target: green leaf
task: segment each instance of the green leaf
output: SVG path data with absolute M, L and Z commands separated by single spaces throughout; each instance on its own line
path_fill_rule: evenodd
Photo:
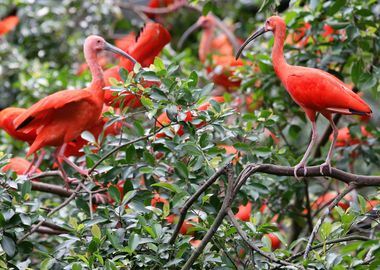
M 330 235 L 330 234 L 332 230 L 332 224 L 330 222 L 326 222 L 322 224 L 320 231 L 321 239 L 322 237 L 323 241 L 327 240 Z
M 328 9 L 326 11 L 327 15 L 331 16 L 333 15 L 345 5 L 346 5 L 346 0 L 337 0 L 329 2 L 332 3 Z
M 113 200 L 118 203 L 120 203 L 121 199 L 121 195 L 119 190 L 116 186 L 112 185 L 108 188 L 108 192 Z
M 22 190 L 21 188 L 22 194 L 22 196 L 24 199 L 26 195 L 30 193 L 32 188 L 32 184 L 31 181 L 25 181 L 22 186 Z
M 357 85 L 359 81 L 360 75 L 362 74 L 363 70 L 363 62 L 360 60 L 359 60 L 353 64 L 351 70 L 351 78 L 354 84 Z
M 79 264 L 76 263 L 72 265 L 72 270 L 82 270 L 82 266 Z
M 128 247 L 132 252 L 136 249 L 140 242 L 140 236 L 137 234 L 136 233 L 132 233 L 129 238 L 128 243 Z
M 189 175 L 188 169 L 185 163 L 181 161 L 178 161 L 176 164 L 175 168 L 175 172 L 181 177 L 187 179 L 188 179 L 188 175 Z
M 210 1 L 208 1 L 203 7 L 202 11 L 202 15 L 205 16 L 210 12 L 212 12 L 217 9 L 215 5 Z
M 189 79 L 188 83 L 189 87 L 193 88 L 197 86 L 198 82 L 198 75 L 196 71 L 192 71 L 189 77 Z
M 100 239 L 101 239 L 101 231 L 98 225 L 97 226 L 96 224 L 92 226 L 91 231 L 92 235 L 97 238 Z
M 154 104 L 152 100 L 151 99 L 144 96 L 141 96 L 140 100 L 141 102 L 144 106 L 145 107 L 150 110 L 152 110 L 154 108 Z
M 15 255 L 16 251 L 16 245 L 13 239 L 5 235 L 3 235 L 3 237 L 1 241 L 1 244 L 2 248 L 6 254 L 10 257 L 13 257 Z
M 56 261 L 54 258 L 47 258 L 41 262 L 41 265 L 40 269 L 43 270 L 47 270 L 51 269 L 51 268 Z
M 96 140 L 94 136 L 91 132 L 87 131 L 83 131 L 81 134 L 81 138 L 82 138 L 87 141 L 91 143 L 96 144 Z
M 165 66 L 163 61 L 159 57 L 155 57 L 154 62 L 154 66 L 156 67 L 157 71 L 165 70 Z
M 180 192 L 180 190 L 176 185 L 167 183 L 168 182 L 160 182 L 158 183 L 153 184 L 150 186 L 155 187 L 159 187 L 169 190 L 173 192 L 178 193 Z

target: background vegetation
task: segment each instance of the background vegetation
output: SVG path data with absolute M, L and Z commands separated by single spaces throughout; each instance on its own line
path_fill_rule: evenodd
M 62 204 L 66 196 L 32 190 L 31 180 L 10 171 L 0 176 L 0 236 L 1 242 L 0 267 L 10 269 L 180 269 L 195 251 L 193 239 L 202 240 L 214 222 L 226 193 L 227 178 L 224 174 L 192 204 L 187 216 L 191 229 L 171 243 L 174 227 L 166 218 L 173 214 L 178 215 L 186 200 L 197 191 L 204 182 L 231 161 L 235 177 L 250 163 L 294 166 L 302 157 L 310 137 L 310 127 L 302 110 L 290 98 L 273 71 L 270 55 L 273 42 L 272 34 L 258 40 L 246 52 L 245 60 L 258 65 L 258 70 L 248 63 L 233 75 L 242 79 L 242 86 L 235 92 L 223 92 L 225 103 L 211 102 L 211 109 L 199 112 L 196 108 L 210 99 L 214 87 L 198 57 L 200 33 L 192 35 L 183 49 L 176 48 L 179 37 L 202 14 L 192 9 L 182 8 L 159 18 L 172 34 L 172 41 L 149 68 L 135 70 L 136 76 L 125 78 L 125 85 L 140 84 L 139 78 L 160 80 L 161 85 L 143 89 L 147 97 L 142 108 L 106 112 L 111 121 L 121 120 L 127 123 L 118 136 L 107 136 L 102 144 L 88 134 L 84 136 L 90 143 L 85 148 L 86 155 L 75 161 L 91 169 L 101 158 L 92 180 L 100 182 L 114 203 L 98 204 L 95 211 L 91 210 L 93 194 L 88 192 L 73 193 L 75 197 L 69 204 L 47 217 L 48 211 Z M 239 205 L 253 202 L 249 221 L 239 223 L 252 242 L 264 252 L 270 252 L 276 259 L 287 260 L 292 265 L 282 265 L 253 251 L 237 232 L 236 226 L 224 220 L 191 269 L 273 269 L 279 265 L 284 269 L 308 268 L 313 269 L 377 269 L 380 262 L 379 256 L 380 248 L 377 211 L 366 205 L 367 201 L 380 199 L 377 187 L 360 188 L 345 202 L 349 208 L 337 206 L 324 221 L 313 244 L 322 244 L 311 251 L 307 259 L 289 257 L 304 250 L 312 229 L 331 199 L 324 200 L 323 194 L 342 191 L 346 184 L 329 177 L 309 177 L 300 182 L 291 176 L 254 174 L 241 188 L 231 206 L 235 214 Z M 379 144 L 380 42 L 379 30 L 380 8 L 378 1 L 342 0 L 335 1 L 295 0 L 287 6 L 285 1 L 190 1 L 205 14 L 211 12 L 233 28 L 236 35 L 243 40 L 262 25 L 267 17 L 277 13 L 286 20 L 289 34 L 297 32 L 307 21 L 311 27 L 305 31 L 306 45 L 287 44 L 285 50 L 288 63 L 324 69 L 357 88 L 374 111 L 374 117 L 366 124 L 355 118 L 341 117 L 339 127 L 348 126 L 352 137 L 360 138 L 361 142 L 339 149 L 334 156 L 333 167 L 365 175 L 379 175 L 380 148 Z M 27 107 L 43 97 L 62 89 L 80 89 L 90 83 L 90 74 L 75 75 L 79 65 L 84 61 L 82 49 L 84 39 L 91 34 L 98 34 L 111 41 L 118 35 L 138 30 L 145 22 L 130 8 L 126 8 L 117 0 L 64 0 L 59 4 L 55 1 L 0 0 L 0 15 L 16 6 L 20 22 L 15 30 L 0 38 L 0 107 Z M 27 144 L 16 141 L 2 131 L 1 137 L 2 165 L 12 156 L 25 156 Z M 173 124 L 179 123 L 184 128 L 184 136 L 174 134 L 180 125 L 164 128 L 167 136 L 162 138 L 150 137 L 131 144 L 129 142 L 157 132 L 156 119 L 166 109 Z M 54 235 L 36 232 L 25 239 L 21 238 L 42 220 L 59 226 L 64 233 Z M 308 164 L 315 165 L 322 163 L 330 144 L 324 142 Z M 39 181 L 64 187 L 62 179 L 52 175 Z M 51 148 L 41 166 L 41 171 L 52 170 Z M 275 234 L 281 241 L 281 247 L 273 251 L 270 239 L 265 234 Z M 246 96 L 250 96 L 261 105 L 251 110 L 246 109 Z M 84 181 L 85 188 L 95 192 L 102 188 L 91 181 Z M 238 150 L 237 155 L 228 153 L 218 145 L 232 145 Z M 185 122 L 185 111 L 192 111 L 197 115 L 192 122 Z M 158 195 L 169 202 L 152 206 L 152 199 Z M 326 23 L 336 30 L 328 36 L 322 36 Z M 327 125 L 326 120 L 318 120 L 319 133 L 323 134 Z M 372 137 L 364 138 L 360 130 L 363 124 Z M 70 176 L 81 178 L 66 166 Z M 267 136 L 265 130 L 271 131 L 276 137 Z M 119 151 L 106 157 L 117 146 Z M 322 204 L 314 206 L 319 197 Z

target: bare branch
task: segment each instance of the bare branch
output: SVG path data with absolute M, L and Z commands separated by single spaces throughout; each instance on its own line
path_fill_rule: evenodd
M 75 190 L 67 189 L 58 185 L 56 185 L 32 181 L 32 190 L 50 193 L 59 195 L 63 197 L 69 197 L 74 191 Z

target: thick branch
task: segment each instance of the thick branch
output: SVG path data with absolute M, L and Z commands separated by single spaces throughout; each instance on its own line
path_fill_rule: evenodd
M 188 210 L 191 206 L 207 188 L 213 184 L 222 174 L 224 174 L 226 169 L 228 165 L 225 165 L 225 166 L 221 168 L 210 177 L 190 198 L 186 201 L 181 210 L 180 213 L 179 219 L 169 243 L 174 244 L 175 240 L 179 233 L 180 229 L 182 225 L 185 220 L 187 213 Z
M 312 166 L 307 168 L 307 172 L 306 177 L 324 176 L 328 176 L 336 179 L 346 183 L 346 184 L 355 183 L 356 187 L 371 186 L 380 186 L 380 176 L 371 176 L 359 175 L 345 172 L 336 168 L 332 168 L 331 174 L 326 166 L 324 169 L 323 176 L 320 172 L 320 166 Z M 281 166 L 277 165 L 267 164 L 249 164 L 243 171 L 242 173 L 253 168 L 256 169 L 245 177 L 250 177 L 253 173 L 258 172 L 281 176 L 294 176 L 294 167 Z M 303 169 L 298 170 L 298 175 L 304 175 Z
M 69 190 L 65 188 L 58 185 L 56 185 L 32 181 L 32 190 L 50 193 L 59 195 L 65 197 L 69 197 L 75 191 L 70 189 Z

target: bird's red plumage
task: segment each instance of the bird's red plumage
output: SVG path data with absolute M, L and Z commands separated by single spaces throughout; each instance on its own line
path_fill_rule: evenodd
M 23 108 L 10 107 L 6 108 L 0 112 L 0 128 L 5 130 L 10 136 L 18 140 L 24 141 L 29 143 L 30 144 L 35 140 L 36 136 L 36 130 L 32 129 L 25 133 L 20 131 L 17 131 L 15 126 L 14 121 L 18 116 L 26 111 L 27 110 Z

